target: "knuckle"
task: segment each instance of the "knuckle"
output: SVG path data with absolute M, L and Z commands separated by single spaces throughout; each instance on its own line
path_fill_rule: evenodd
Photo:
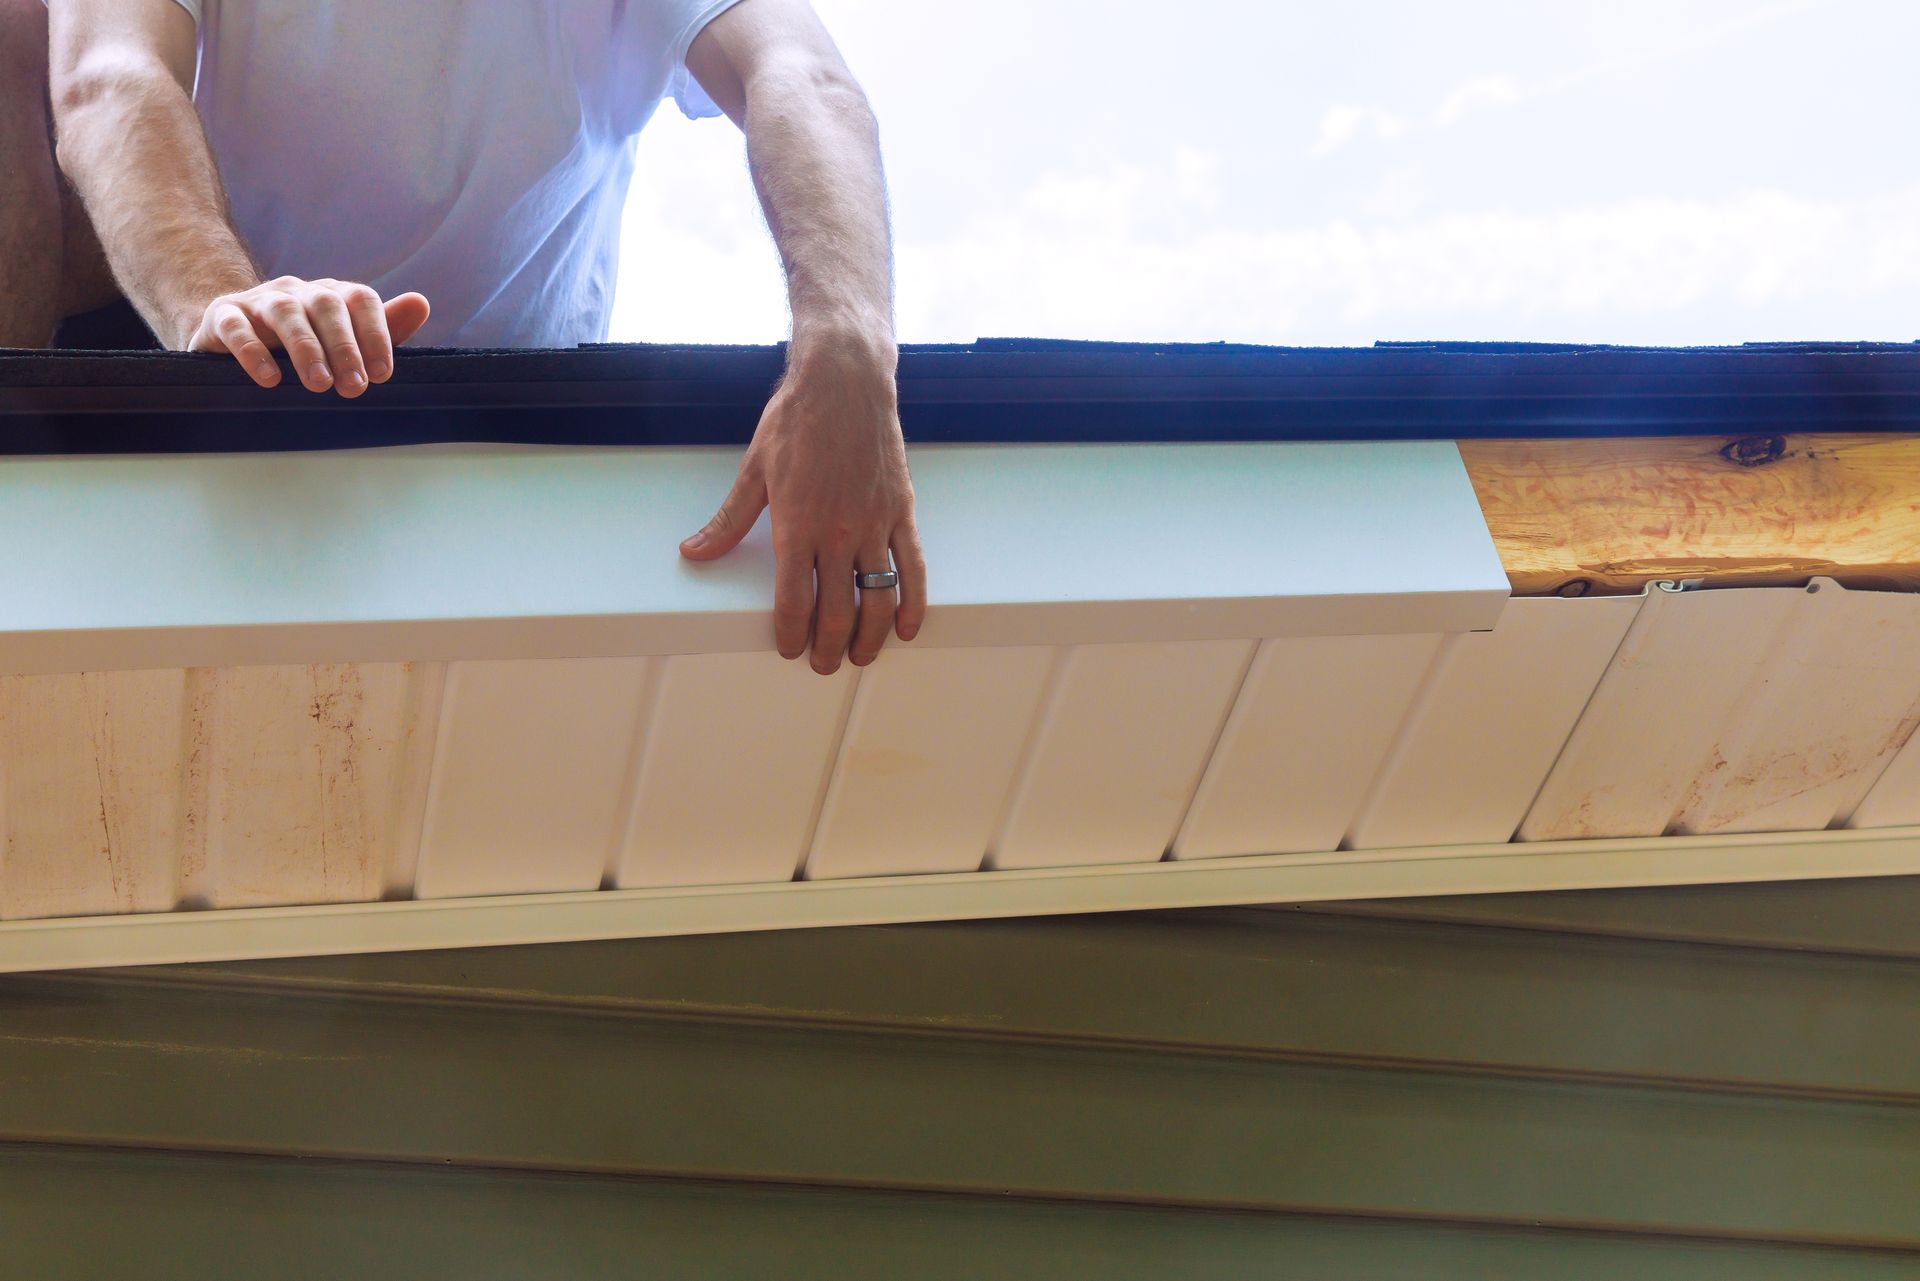
M 381 301 L 377 292 L 367 285 L 355 283 L 343 286 L 339 291 L 341 296 L 347 305 L 364 309 L 378 307 Z

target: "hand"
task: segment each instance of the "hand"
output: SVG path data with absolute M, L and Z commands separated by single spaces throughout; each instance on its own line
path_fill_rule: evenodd
M 844 654 L 858 667 L 874 661 L 891 626 L 903 642 L 913 639 L 926 612 L 925 564 L 914 519 L 914 499 L 899 420 L 891 359 L 839 354 L 795 363 L 765 409 L 731 491 L 710 523 L 680 545 L 683 556 L 704 562 L 726 554 L 744 538 L 764 509 L 770 508 L 776 565 L 775 636 L 779 652 L 790 660 L 807 651 L 811 626 L 813 670 L 827 676 L 836 671 Z M 855 572 L 898 570 L 898 601 L 894 590 L 855 589 Z
M 283 277 L 234 293 L 221 295 L 208 304 L 186 347 L 192 351 L 229 352 L 261 387 L 273 387 L 280 381 L 280 370 L 268 349 L 284 348 L 305 389 L 318 393 L 334 387 L 346 399 L 360 395 L 370 383 L 386 382 L 393 370 L 393 348 L 413 336 L 428 319 L 429 302 L 419 293 L 405 293 L 383 303 L 376 291 L 365 285 L 329 279 L 308 281 L 293 277 Z

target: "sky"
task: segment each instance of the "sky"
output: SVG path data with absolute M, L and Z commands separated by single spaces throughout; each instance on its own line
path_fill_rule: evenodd
M 1677 344 L 1789 340 L 1920 340 L 1920 85 L 1910 61 L 1920 42 L 1920 5 L 1908 0 L 1713 0 L 1299 4 L 1288 0 L 814 0 L 879 116 L 895 225 L 899 335 L 903 342 L 964 342 L 984 336 L 1349 345 L 1385 340 L 1504 340 Z M 739 132 L 726 119 L 687 122 L 669 102 L 640 137 L 611 333 L 613 341 L 779 342 L 788 319 L 777 259 L 752 193 Z

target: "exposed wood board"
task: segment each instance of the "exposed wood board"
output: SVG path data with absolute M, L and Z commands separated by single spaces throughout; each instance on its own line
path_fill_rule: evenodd
M 188 906 L 223 908 L 306 902 L 345 902 L 379 898 L 397 843 L 413 844 L 414 832 L 395 830 L 405 803 L 397 792 L 408 780 L 406 764 L 409 669 L 407 664 L 316 665 L 197 670 L 193 752 L 204 777 L 205 810 L 191 817 L 190 845 L 183 851 L 181 897 Z M 163 806 L 169 789 L 155 788 L 148 801 Z
M 175 906 L 183 826 L 204 821 L 204 813 L 183 812 L 192 799 L 181 783 L 206 763 L 187 751 L 186 671 L 164 670 L 0 678 L 0 771 L 5 772 L 0 814 L 5 839 L 0 851 L 0 918 L 166 911 Z
M 538 894 L 455 899 L 0 922 L 0 972 L 421 949 L 894 922 L 1389 897 L 1920 874 L 1920 828 L 1803 833 L 1776 833 L 1357 851 L 1066 868 L 837 879 L 746 885 Z
M 1055 651 L 1044 646 L 944 650 L 888 649 L 863 670 L 804 871 L 812 879 L 896 874 L 969 871 L 980 868 L 1020 760 L 1020 750 L 1037 716 Z
M 765 1184 L 753 1181 L 673 1182 L 419 1165 L 408 1167 L 302 1159 L 17 1148 L 0 1150 L 0 1226 L 12 1265 L 29 1277 L 199 1279 L 237 1272 L 292 1281 L 391 1275 L 501 1279 L 537 1272 L 551 1281 L 592 1281 L 633 1271 L 638 1258 L 659 1275 L 686 1278 L 786 1277 L 801 1281 L 908 1275 L 927 1281 L 1026 1276 L 1043 1267 L 1051 1281 L 1246 1281 L 1419 1275 L 1431 1278 L 1554 1277 L 1562 1281 L 1612 1281 L 1629 1276 L 1701 1281 L 1908 1281 L 1914 1262 L 1899 1254 L 1394 1219 L 1216 1213 L 1211 1210 Z M 113 1206 L 115 1231 L 99 1231 L 101 1205 Z
M 1261 644 L 1173 846 L 1174 858 L 1196 858 L 1333 849 L 1338 845 L 1403 724 L 1414 695 L 1429 678 L 1443 638 L 1439 635 L 1272 639 Z
M 1636 590 L 1657 579 L 1701 578 L 1720 585 L 1796 585 L 1821 574 L 1858 588 L 1920 589 L 1920 435 L 1788 432 L 1774 435 L 1556 440 L 1461 440 L 1459 448 L 1516 594 Z
M 1076 646 L 1063 654 L 988 866 L 1007 868 L 1150 861 L 1162 858 L 1188 805 L 1256 648 L 1253 641 L 1214 641 L 1159 645 Z
M 672 656 L 661 660 L 625 843 L 614 883 L 619 887 L 782 881 L 794 876 L 805 856 L 822 792 L 846 718 L 858 668 L 843 664 L 833 677 L 822 679 L 803 661 L 787 661 L 771 653 Z
M 590 657 L 771 650 L 772 551 L 764 530 L 722 561 L 696 566 L 674 550 L 731 484 L 740 452 L 728 449 L 446 448 L 288 454 L 17 458 L 0 461 L 0 536 L 40 550 L 0 566 L 0 596 L 15 603 L 0 631 L 0 672 L 31 672 L 315 662 Z M 1456 450 L 1447 442 L 925 447 L 911 451 L 924 538 L 939 565 L 923 647 L 1252 638 L 1278 635 L 1465 630 L 1490 626 L 1509 589 Z M 1048 565 L 1033 565 L 1031 548 L 1048 548 Z
M 1640 606 L 1641 597 L 1607 597 L 1575 601 L 1556 598 L 1510 599 L 1494 631 L 1446 637 L 1437 667 L 1418 695 L 1395 747 L 1343 843 L 1350 848 L 1501 841 L 1510 837 L 1528 810 Z
M 592 889 L 599 885 L 624 837 L 627 789 L 637 762 L 649 658 L 454 662 L 448 669 L 418 859 L 415 895 L 424 898 Z
M 987 1048 L 970 1039 L 673 1019 L 583 1017 L 573 1012 L 367 1001 L 329 1003 L 322 1037 L 308 1003 L 233 991 L 144 990 L 118 1001 L 85 984 L 9 979 L 0 1137 L 48 1141 L 473 1163 L 492 1167 L 702 1177 L 720 1170 L 747 1177 L 1282 1210 L 1294 1207 L 1456 1218 L 1913 1247 L 1920 1244 L 1920 1108 L 1514 1078 L 1490 1074 L 1389 1070 L 998 1041 Z
M 978 1037 L 1139 1046 L 1194 1052 L 1453 1067 L 1582 1079 L 1920 1101 L 1920 965 L 1887 965 L 1876 957 L 1815 961 L 1791 951 L 1690 946 L 1678 943 L 1306 913 L 1227 910 L 777 932 L 92 972 L 72 981 L 245 988 L 330 1001 L 346 996 L 568 1009 L 587 1014 L 743 1019 L 783 1025 L 912 1030 Z

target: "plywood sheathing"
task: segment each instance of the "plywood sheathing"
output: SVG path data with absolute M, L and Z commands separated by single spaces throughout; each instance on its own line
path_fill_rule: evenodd
M 1708 585 L 1790 585 L 1824 574 L 1854 589 L 1920 590 L 1920 435 L 1790 433 L 1743 437 L 1709 436 L 1550 440 L 1462 440 L 1458 446 L 1514 591 L 1520 595 L 1629 593 L 1659 579 L 1704 579 Z

